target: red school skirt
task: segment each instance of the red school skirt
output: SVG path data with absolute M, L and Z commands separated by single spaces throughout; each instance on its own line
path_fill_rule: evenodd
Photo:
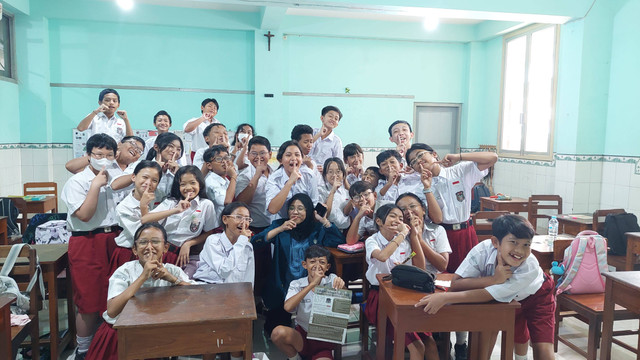
M 473 226 L 470 226 L 465 229 L 455 230 L 446 230 L 448 240 L 452 250 L 452 252 L 449 256 L 449 260 L 446 271 L 453 274 L 457 269 L 471 249 L 478 244 L 477 235 Z
M 366 317 L 370 324 L 378 325 L 377 318 L 378 308 L 379 290 L 370 287 L 365 308 L 364 312 Z M 409 332 L 405 334 L 405 346 L 407 346 L 413 342 L 421 339 L 419 333 L 425 336 L 429 336 L 433 335 L 429 332 L 418 333 L 416 332 Z M 395 330 L 391 322 L 387 319 L 387 332 L 386 334 L 388 338 L 393 338 Z

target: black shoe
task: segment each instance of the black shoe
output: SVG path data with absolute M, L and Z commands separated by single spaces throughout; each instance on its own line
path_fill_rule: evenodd
M 458 345 L 459 344 L 454 345 L 455 353 L 455 360 L 467 360 L 468 356 L 468 350 L 467 345 L 465 342 L 464 344 Z

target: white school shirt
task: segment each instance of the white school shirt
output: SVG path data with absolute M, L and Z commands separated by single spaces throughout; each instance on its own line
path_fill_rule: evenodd
M 200 235 L 202 231 L 210 231 L 219 226 L 219 219 L 215 217 L 215 211 L 213 203 L 207 199 L 201 199 L 197 195 L 191 202 L 190 208 L 181 213 L 172 215 L 161 221 L 168 235 L 168 241 L 179 248 L 184 242 Z M 151 212 L 158 212 L 171 209 L 177 205 L 179 201 L 168 197 Z
M 314 294 L 313 289 L 304 297 L 296 308 L 292 312 L 296 313 L 295 323 L 300 326 L 306 331 L 308 331 L 308 329 Z M 309 281 L 307 275 L 306 277 L 291 281 L 285 298 L 285 302 L 289 299 L 302 291 L 305 287 L 309 286 Z M 334 281 L 338 276 L 334 272 L 323 278 L 318 286 L 323 286 L 332 287 Z
M 205 179 L 206 190 L 207 196 L 213 203 L 215 208 L 215 215 L 218 220 L 220 216 L 225 205 L 224 203 L 226 195 L 226 192 L 229 186 L 230 182 L 229 180 L 216 174 L 216 173 L 210 171 L 207 175 Z
M 248 282 L 254 285 L 255 268 L 255 264 L 253 248 L 247 237 L 243 235 L 239 236 L 235 244 L 231 243 L 225 232 L 210 235 L 207 239 L 201 252 L 197 269 L 192 278 L 209 283 L 229 283 Z
M 337 228 L 341 230 L 348 229 L 351 221 L 349 216 L 344 214 L 343 210 L 350 200 L 350 196 L 344 186 L 340 186 L 336 191 L 334 195 L 331 212 L 327 217 L 330 222 L 336 225 Z M 321 202 L 326 203 L 327 200 L 332 187 L 331 185 L 323 181 L 319 185 L 319 194 Z
M 146 159 L 148 153 L 153 147 L 157 138 L 157 136 L 150 136 L 145 142 L 145 147 L 143 153 L 140 158 L 142 160 Z M 177 161 L 180 166 L 185 166 L 190 164 L 190 156 L 187 156 L 187 152 L 186 149 L 183 149 L 183 154 L 181 158 Z
M 350 186 L 354 184 L 355 182 L 360 181 L 362 180 L 362 176 L 357 176 L 353 174 L 347 174 L 346 179 L 347 182 Z
M 300 166 L 300 172 L 302 176 L 292 187 L 288 194 L 284 204 L 278 213 L 271 215 L 271 221 L 287 217 L 287 201 L 294 195 L 300 193 L 308 194 L 314 204 L 319 203 L 319 197 L 317 179 L 309 168 L 305 166 Z M 282 166 L 271 174 L 265 186 L 266 192 L 266 203 L 267 209 L 269 204 L 273 199 L 283 188 L 289 178 Z
M 503 302 L 508 302 L 514 300 L 520 301 L 537 292 L 544 282 L 544 275 L 535 256 L 529 255 L 525 261 L 519 266 L 511 268 L 512 272 L 512 276 L 503 283 L 489 286 L 485 288 L 496 301 Z M 495 272 L 496 260 L 498 252 L 492 243 L 490 239 L 481 242 L 473 248 L 467 255 L 455 273 L 463 278 L 473 278 L 493 276 Z
M 115 239 L 116 244 L 121 247 L 132 248 L 133 244 L 134 234 L 141 225 L 141 216 L 140 201 L 135 199 L 131 191 L 129 195 L 116 206 L 116 217 L 119 226 L 123 229 L 119 235 Z
M 252 200 L 248 205 L 253 222 L 250 224 L 254 227 L 268 227 L 271 223 L 270 217 L 266 209 L 266 185 L 268 178 L 263 174 L 259 178 Z M 255 176 L 256 168 L 250 163 L 246 168 L 241 171 L 237 179 L 235 196 L 237 197 L 247 187 L 251 180 Z
M 114 180 L 120 177 L 125 176 L 129 176 L 129 177 L 133 174 L 135 167 L 139 164 L 140 160 L 138 160 L 128 165 L 123 171 L 117 164 L 114 168 L 107 169 L 109 176 L 109 188 Z M 118 190 L 114 190 L 114 200 L 116 204 L 119 204 L 135 187 L 133 183 L 124 188 Z
M 168 169 L 162 173 L 162 177 L 159 181 L 156 187 L 154 205 L 157 205 L 161 203 L 170 196 L 173 183 L 175 179 L 175 174 L 171 172 L 172 171 Z
M 440 254 L 443 253 L 452 253 L 452 249 L 451 249 L 445 229 L 437 224 L 430 223 L 424 225 L 424 229 L 423 231 L 422 238 L 427 244 L 431 248 L 436 252 Z M 425 257 L 426 265 L 426 270 L 436 273 L 440 272 Z
M 372 234 L 373 234 L 378 231 L 375 223 L 374 219 L 366 215 L 364 215 L 361 219 L 358 226 L 358 235 L 362 237 L 365 233 Z
M 464 161 L 456 164 L 450 167 L 442 167 L 439 176 L 432 178 L 432 187 L 434 195 L 442 211 L 443 219 L 443 223 L 448 224 L 455 224 L 464 222 L 470 218 L 472 191 L 473 185 L 488 174 L 488 170 L 479 171 L 476 162 Z
M 191 151 L 195 152 L 199 149 L 205 148 L 204 149 L 208 148 L 208 145 L 205 140 L 203 133 L 207 126 L 213 123 L 219 123 L 219 121 L 214 117 L 210 123 L 206 120 L 199 124 L 193 131 L 189 132 L 184 131 L 186 134 L 191 135 L 192 139 L 191 144 Z M 200 118 L 202 116 L 198 116 L 187 121 L 183 126 L 183 131 L 188 124 Z
M 108 186 L 102 186 L 99 192 L 96 209 L 92 218 L 88 221 L 84 222 L 77 218 L 74 213 L 79 209 L 84 202 L 91 186 L 91 183 L 96 176 L 91 170 L 90 166 L 86 166 L 84 170 L 72 176 L 65 184 L 61 193 L 61 199 L 65 204 L 68 210 L 67 222 L 71 231 L 90 231 L 99 228 L 116 225 L 115 210 L 116 204 L 113 190 Z
M 410 174 L 405 174 L 403 173 L 398 184 L 391 185 L 385 195 L 381 195 L 380 191 L 388 181 L 386 180 L 380 179 L 375 190 L 378 195 L 377 198 L 381 203 L 394 203 L 401 194 L 408 192 L 413 193 L 419 197 L 422 201 L 426 203 L 426 199 L 423 191 L 424 187 L 421 181 L 420 175 L 416 173 Z
M 110 136 L 118 143 L 125 137 L 126 133 L 126 126 L 124 120 L 119 117 L 116 113 L 109 119 L 102 111 L 93 118 L 87 130 L 89 132 L 87 137 L 100 133 L 106 134 Z
M 326 159 L 333 157 L 336 157 L 342 160 L 343 156 L 343 152 L 342 141 L 335 133 L 333 130 L 324 140 L 320 136 L 313 144 L 309 156 L 313 159 L 316 164 L 323 165 Z M 318 127 L 313 130 L 314 137 L 320 130 Z
M 121 294 L 134 282 L 138 279 L 143 272 L 144 268 L 137 259 L 126 263 L 117 268 L 109 279 L 108 296 L 107 301 Z M 195 284 L 182 269 L 172 264 L 166 263 L 163 265 L 169 273 L 183 281 L 191 284 Z M 172 283 L 162 279 L 155 280 L 150 276 L 143 284 L 140 288 L 173 286 Z M 109 317 L 106 310 L 103 315 L 105 322 L 114 325 L 119 315 L 114 318 Z
M 411 246 L 408 239 L 404 239 L 390 257 L 384 262 L 382 262 L 372 257 L 371 255 L 374 250 L 383 250 L 389 243 L 380 232 L 378 232 L 368 238 L 365 242 L 366 256 L 366 260 L 368 264 L 368 268 L 366 273 L 366 277 L 370 284 L 376 286 L 380 285 L 375 275 L 380 273 L 389 274 L 396 265 L 395 263 L 401 263 L 409 257 L 412 251 Z M 412 260 L 408 260 L 405 264 L 412 265 Z M 397 245 L 389 245 L 395 247 Z

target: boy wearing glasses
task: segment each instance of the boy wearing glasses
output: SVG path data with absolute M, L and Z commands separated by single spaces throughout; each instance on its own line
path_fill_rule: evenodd
M 238 176 L 235 192 L 236 200 L 246 203 L 254 220 L 250 229 L 255 233 L 259 233 L 271 224 L 270 216 L 266 211 L 266 192 L 265 187 L 272 170 L 268 163 L 272 156 L 271 147 L 269 140 L 261 136 L 255 136 L 248 142 L 248 157 L 250 165 L 243 169 Z
M 208 197 L 214 204 L 216 214 L 216 218 L 219 218 L 223 208 L 228 204 L 232 202 L 235 194 L 237 174 L 227 147 L 223 145 L 215 145 L 205 151 L 203 157 L 208 173 L 205 178 L 206 192 Z
M 115 249 L 115 238 L 120 232 L 114 212 L 116 205 L 113 191 L 108 187 L 109 177 L 106 168 L 113 166 L 117 147 L 115 140 L 108 135 L 101 133 L 92 136 L 87 140 L 86 149 L 90 164 L 69 179 L 62 189 L 61 198 L 68 209 L 67 221 L 72 233 L 69 243 L 68 254 L 73 288 L 74 300 L 78 308 L 78 314 L 76 318 L 77 340 L 76 359 L 85 357 L 100 319 L 100 313 L 106 310 L 110 253 Z
M 213 123 L 206 127 L 203 132 L 204 137 L 207 147 L 201 148 L 196 151 L 193 157 L 193 164 L 201 170 L 203 174 L 203 176 L 207 176 L 209 169 L 203 164 L 205 163 L 204 156 L 204 152 L 208 149 L 212 147 L 217 145 L 221 145 L 225 146 L 228 150 L 230 146 L 229 141 L 227 130 L 224 124 L 218 123 Z
M 374 187 L 369 183 L 362 181 L 357 181 L 349 188 L 349 193 L 354 208 L 357 212 L 352 221 L 346 236 L 346 240 L 347 244 L 354 244 L 364 237 L 365 238 L 377 232 L 374 220 L 374 213 L 376 206 L 377 193 L 374 191 Z

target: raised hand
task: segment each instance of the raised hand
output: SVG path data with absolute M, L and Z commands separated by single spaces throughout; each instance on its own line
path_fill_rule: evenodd
M 184 200 L 180 200 L 176 206 L 176 209 L 178 209 L 178 213 L 181 213 L 185 211 L 191 207 L 190 199 L 182 199 Z M 189 197 L 191 194 L 193 193 L 189 193 Z
M 361 206 L 359 206 L 359 214 L 364 215 L 371 215 L 373 212 L 372 208 L 368 205 L 364 204 Z
M 311 280 L 310 284 L 314 286 L 314 287 L 319 285 L 324 277 L 324 271 L 320 266 L 316 266 L 312 268 L 310 272 Z
M 431 171 L 425 168 L 424 168 L 422 164 L 419 164 L 420 169 L 421 181 L 425 189 L 429 189 L 431 187 L 432 183 L 432 179 L 433 175 Z
M 202 119 L 203 118 L 208 121 L 211 121 L 212 117 L 213 119 L 213 114 L 211 113 L 203 113 L 202 115 Z
M 284 222 L 280 227 L 282 230 L 283 231 L 287 231 L 291 230 L 297 226 L 297 225 L 294 220 L 295 218 L 296 217 L 292 217 L 292 218 Z
M 451 166 L 460 161 L 461 155 L 459 154 L 448 154 L 440 161 L 439 162 L 442 166 L 447 167 Z
M 105 167 L 102 167 L 102 168 L 95 177 L 92 181 L 91 183 L 93 186 L 102 187 L 108 184 L 108 175 L 105 169 Z
M 148 185 L 144 186 L 144 191 L 141 196 L 140 203 L 141 208 L 144 207 L 148 207 L 151 202 L 155 199 L 155 194 L 153 190 L 152 192 L 150 188 Z
M 249 237 L 247 238 L 251 238 L 253 234 L 252 233 L 247 222 L 243 222 L 242 229 L 240 233 L 240 235 L 243 235 Z
M 123 119 L 128 119 L 126 110 L 117 110 L 116 112 L 118 116 L 119 116 Z
M 308 168 L 313 169 L 313 162 L 310 156 L 307 155 L 303 157 L 303 164 L 307 166 Z
M 339 277 L 336 277 L 333 282 L 333 288 L 336 289 L 343 289 L 345 285 L 345 284 L 344 280 Z
M 504 260 L 501 255 L 500 251 L 498 250 L 497 258 L 497 262 L 494 275 L 494 279 L 497 285 L 503 283 L 507 280 L 512 276 L 512 271 L 510 266 L 504 262 Z
M 103 112 L 109 109 L 109 107 L 105 104 L 100 104 L 98 108 L 95 111 L 98 113 Z
M 170 161 L 169 161 L 165 164 L 168 170 L 175 174 L 176 173 L 180 166 L 176 161 L 176 160 L 178 156 L 178 152 L 174 152 L 174 153 Z

